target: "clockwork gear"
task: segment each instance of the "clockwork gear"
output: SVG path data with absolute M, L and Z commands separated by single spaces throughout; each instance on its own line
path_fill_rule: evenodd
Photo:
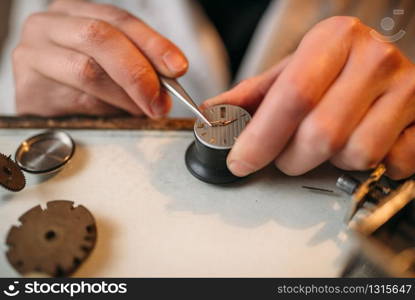
M 11 158 L 4 155 L 0 153 L 0 185 L 9 190 L 15 192 L 21 191 L 25 187 L 26 183 L 25 177 L 23 173 L 19 167 Z
M 39 273 L 54 277 L 63 277 L 68 276 L 76 270 L 80 265 L 90 254 L 95 246 L 97 234 L 95 221 L 91 213 L 83 206 L 74 206 L 72 201 L 59 200 L 47 202 L 47 207 L 44 211 L 39 205 L 29 210 L 19 218 L 21 225 L 11 227 L 6 238 L 6 242 L 9 248 L 6 254 L 8 260 L 13 267 L 21 274 Z

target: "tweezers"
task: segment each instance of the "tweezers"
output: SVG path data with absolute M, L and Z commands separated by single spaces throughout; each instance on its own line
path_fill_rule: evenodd
M 177 80 L 169 78 L 159 75 L 160 81 L 163 86 L 170 92 L 174 95 L 192 111 L 198 117 L 211 127 L 213 125 L 212 124 L 206 117 L 194 102 Z

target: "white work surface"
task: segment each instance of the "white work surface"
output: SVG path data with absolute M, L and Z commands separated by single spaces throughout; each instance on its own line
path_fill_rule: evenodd
M 58 174 L 42 182 L 35 175 L 30 175 L 27 187 L 20 193 L 10 193 L 0 188 L 0 276 L 18 276 L 5 257 L 6 250 L 5 239 L 10 226 L 17 223 L 19 216 L 34 206 L 53 200 L 72 200 L 87 207 L 97 220 L 98 238 L 95 251 L 73 276 L 90 277 L 205 277 L 257 277 L 338 276 L 349 253 L 351 238 L 342 221 L 350 198 L 337 192 L 331 195 L 313 192 L 300 188 L 305 185 L 335 189 L 335 181 L 342 172 L 328 165 L 300 177 L 288 177 L 271 167 L 252 176 L 240 183 L 227 186 L 215 186 L 204 183 L 196 179 L 188 172 L 184 163 L 184 153 L 193 138 L 191 132 L 147 131 L 69 131 L 77 145 L 75 156 L 69 165 Z M 14 130 L 0 129 L 0 153 L 13 154 L 21 141 L 40 130 Z

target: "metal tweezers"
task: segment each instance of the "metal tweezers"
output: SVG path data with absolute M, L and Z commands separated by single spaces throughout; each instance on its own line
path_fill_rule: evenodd
M 177 80 L 169 78 L 159 75 L 160 81 L 163 86 L 185 104 L 193 113 L 207 124 L 212 127 L 212 124 L 200 110 L 198 107 L 184 89 L 178 82 Z

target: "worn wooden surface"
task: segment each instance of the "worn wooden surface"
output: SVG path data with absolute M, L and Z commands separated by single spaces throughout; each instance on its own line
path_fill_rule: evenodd
M 191 130 L 193 127 L 194 119 L 168 119 L 152 120 L 147 118 L 125 117 L 88 117 L 76 116 L 52 118 L 28 117 L 10 117 L 0 116 L 0 128 L 9 128 L 20 129 L 24 128 L 31 129 L 49 128 L 66 129 L 86 129 L 129 130 L 133 129 L 148 130 Z

